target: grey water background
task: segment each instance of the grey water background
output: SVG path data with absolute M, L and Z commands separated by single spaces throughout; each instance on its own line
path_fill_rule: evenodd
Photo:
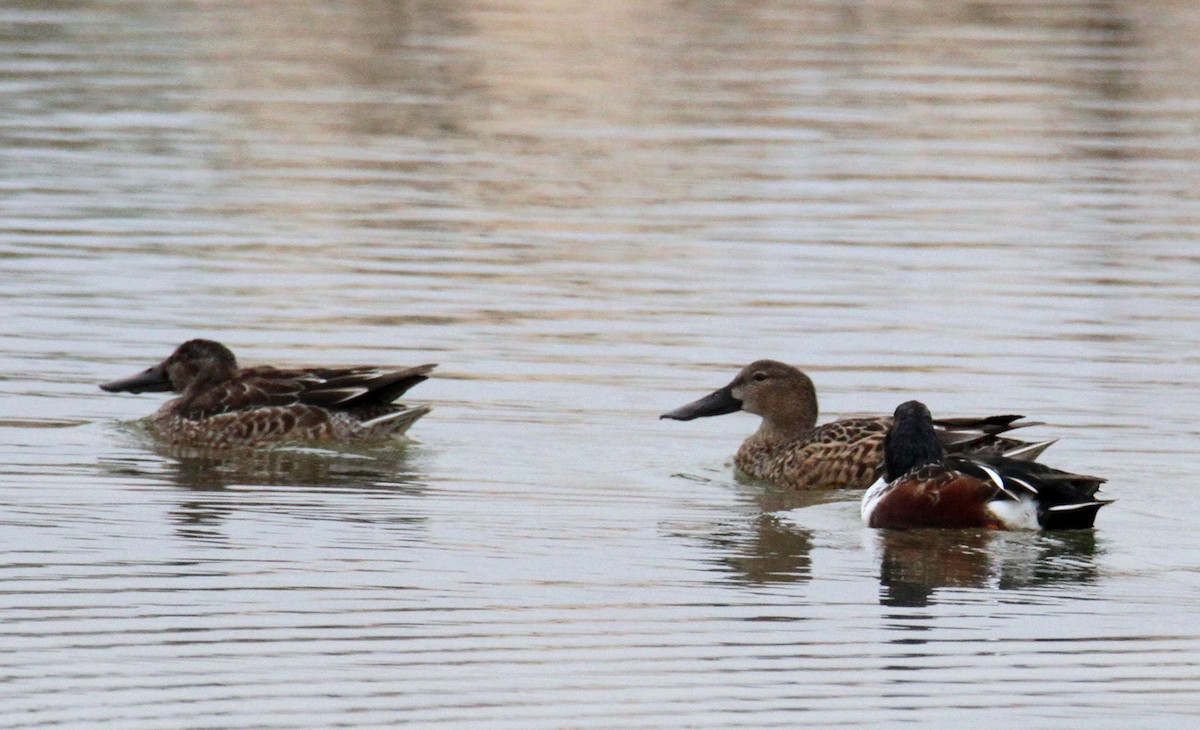
M 390 1 L 265 2 L 5 2 L 0 17 L 0 727 L 165 728 L 473 727 L 668 728 L 1010 724 L 1026 727 L 1190 727 L 1200 713 L 1200 546 L 1196 541 L 1200 334 L 1200 16 L 1191 2 L 780 2 Z M 1045 461 L 1111 479 L 1096 531 L 1076 534 L 879 533 L 860 526 L 855 493 L 801 495 L 735 480 L 728 460 L 756 420 L 744 414 L 679 424 L 655 416 L 726 383 L 741 365 L 763 356 L 790 361 L 814 376 L 826 415 L 886 411 L 914 396 L 945 416 L 1016 412 L 1046 423 L 1028 435 L 1061 438 Z M 102 394 L 95 384 L 144 368 L 193 335 L 226 341 L 247 363 L 442 364 L 408 399 L 435 406 L 405 443 L 363 450 L 294 450 L 209 458 L 156 447 L 136 426 L 163 398 Z

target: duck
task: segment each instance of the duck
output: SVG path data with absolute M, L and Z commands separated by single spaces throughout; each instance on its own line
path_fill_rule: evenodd
M 1099 509 L 1112 501 L 1096 497 L 1104 478 L 1066 472 L 1038 463 L 987 454 L 947 455 L 938 436 L 928 407 L 915 399 L 897 406 L 884 443 L 885 455 L 884 475 L 864 493 L 860 514 L 867 527 L 895 529 L 936 528 L 977 528 L 1007 530 L 1064 530 L 1093 528 Z
M 192 339 L 178 346 L 167 359 L 133 376 L 99 385 L 106 392 L 175 392 L 180 396 L 164 403 L 149 420 L 152 433 L 171 445 L 210 448 L 250 446 L 282 442 L 362 442 L 401 435 L 432 409 L 426 405 L 411 407 L 393 402 L 408 390 L 429 377 L 435 363 L 396 370 L 372 366 L 278 368 L 271 366 L 240 367 L 232 351 L 221 343 L 206 339 Z
M 779 486 L 805 490 L 834 489 L 865 489 L 878 479 L 884 467 L 884 439 L 893 419 L 887 415 L 872 415 L 840 419 L 818 426 L 818 401 L 812 380 L 800 369 L 776 360 L 762 359 L 745 366 L 729 384 L 704 397 L 661 415 L 661 419 L 684 421 L 745 411 L 762 417 L 758 430 L 741 443 L 733 463 L 741 474 Z M 1022 415 L 997 415 L 984 418 L 952 418 L 937 421 L 937 433 L 947 449 L 954 452 L 1005 453 L 1011 458 L 1034 460 L 1055 441 L 1026 442 L 998 435 L 1034 422 L 1016 423 Z

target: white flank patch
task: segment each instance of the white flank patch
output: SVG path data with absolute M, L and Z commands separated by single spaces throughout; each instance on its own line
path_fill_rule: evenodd
M 1007 529 L 1024 529 L 1037 530 L 1041 527 L 1037 517 L 1037 506 L 1034 500 L 1028 496 L 1024 496 L 1016 501 L 1002 500 L 989 502 L 986 507 Z
M 878 480 L 871 485 L 864 494 L 861 504 L 860 513 L 862 519 L 865 524 L 870 524 L 870 517 L 873 512 L 882 498 L 888 492 L 890 485 L 882 475 Z

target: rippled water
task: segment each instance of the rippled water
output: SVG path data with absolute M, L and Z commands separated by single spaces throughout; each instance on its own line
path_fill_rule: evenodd
M 0 350 L 1 727 L 315 728 L 388 726 L 673 728 L 997 722 L 1033 727 L 1183 727 L 1200 713 L 1200 549 L 1195 540 L 1200 284 L 1200 17 L 1187 2 L 370 2 L 129 2 L 13 2 L 0 9 Z M 728 460 L 755 420 L 745 414 L 680 424 L 655 417 L 720 385 L 758 356 L 793 361 L 814 376 L 827 414 L 886 410 L 917 396 L 941 414 L 1020 412 L 1047 423 L 1030 436 L 1061 437 L 1047 461 L 1111 479 L 1096 532 L 1079 534 L 888 534 L 860 527 L 855 494 L 800 495 L 734 480 Z M 198 334 L 224 340 L 248 362 L 442 364 L 410 397 L 435 406 L 407 444 L 340 452 L 307 449 L 202 457 L 158 448 L 136 426 L 162 398 L 103 394 L 95 384 L 139 370 Z

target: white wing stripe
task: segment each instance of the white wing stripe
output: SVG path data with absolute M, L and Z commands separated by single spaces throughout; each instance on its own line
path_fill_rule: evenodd
M 1031 493 L 1035 495 L 1039 493 L 1038 489 L 1028 482 L 1019 478 L 1010 476 L 1009 479 L 1014 482 L 1028 489 Z
M 1003 492 L 1011 498 L 1016 500 L 1020 497 L 1007 487 L 1004 482 L 1004 478 L 994 469 L 976 461 L 975 465 L 982 469 L 988 475 L 990 480 Z

